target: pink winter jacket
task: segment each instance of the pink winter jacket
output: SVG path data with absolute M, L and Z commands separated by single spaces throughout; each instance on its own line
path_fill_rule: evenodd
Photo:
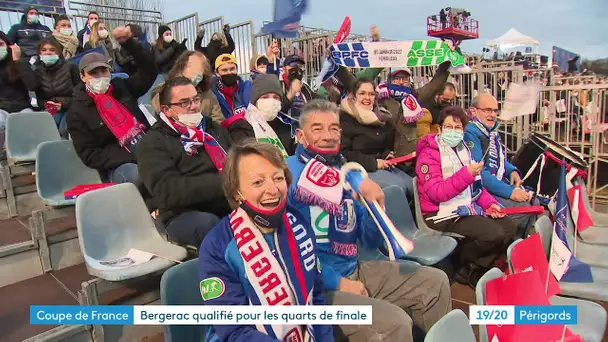
M 439 204 L 447 201 L 458 195 L 468 187 L 474 183 L 475 177 L 470 174 L 466 167 L 461 168 L 458 172 L 445 180 L 443 178 L 441 164 L 441 159 L 438 145 L 435 138 L 438 134 L 429 134 L 420 139 L 417 145 L 416 151 L 417 157 L 416 168 L 417 188 L 419 192 L 419 196 L 422 214 L 433 213 L 439 211 Z M 482 192 L 476 203 L 486 210 L 490 205 L 499 203 L 482 187 Z

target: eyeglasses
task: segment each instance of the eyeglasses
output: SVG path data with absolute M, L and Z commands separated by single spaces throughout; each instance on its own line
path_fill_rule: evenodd
M 498 114 L 498 109 L 492 108 L 477 108 L 477 109 L 487 113 L 491 112 L 496 114 L 497 112 Z
M 174 106 L 178 106 L 185 109 L 189 108 L 192 104 L 193 103 L 199 104 L 200 103 L 202 99 L 200 95 L 197 95 L 189 99 L 183 99 L 176 103 L 170 103 L 167 105 Z
M 442 126 L 442 130 L 445 131 L 451 131 L 464 132 L 463 127 L 459 126 L 453 127 L 455 126 L 446 125 L 448 126 Z

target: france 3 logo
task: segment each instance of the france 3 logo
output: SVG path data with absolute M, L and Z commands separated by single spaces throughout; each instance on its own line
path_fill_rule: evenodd
M 331 46 L 330 50 L 333 58 L 337 64 L 342 65 L 349 67 L 367 68 L 370 67 L 369 59 L 369 53 L 364 47 L 362 43 L 342 43 Z

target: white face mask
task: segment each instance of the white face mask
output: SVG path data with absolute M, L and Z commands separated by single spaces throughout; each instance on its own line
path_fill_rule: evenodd
M 266 121 L 271 121 L 275 119 L 280 111 L 282 106 L 281 101 L 277 100 L 273 98 L 261 98 L 256 101 L 256 106 L 261 114 L 262 118 Z
M 104 94 L 107 92 L 110 85 L 111 78 L 109 77 L 100 77 L 98 78 L 94 78 L 89 81 L 89 87 L 94 93 L 99 94 Z
M 99 20 L 97 20 L 91 19 L 89 22 L 89 26 L 91 26 Z
M 261 73 L 266 74 L 267 72 L 267 67 L 265 66 L 258 66 L 257 69 L 258 72 Z
M 71 28 L 62 28 L 58 30 L 60 31 L 59 32 L 64 35 L 72 35 L 73 31 Z
M 106 39 L 108 36 L 108 31 L 106 30 L 99 30 L 98 32 L 98 36 L 102 39 Z
M 190 114 L 178 114 L 178 121 L 184 125 L 191 128 L 195 128 L 198 127 L 201 122 L 203 118 L 202 114 L 200 113 L 192 113 Z
M 166 43 L 169 43 L 173 41 L 173 36 L 171 35 L 164 35 L 163 38 Z

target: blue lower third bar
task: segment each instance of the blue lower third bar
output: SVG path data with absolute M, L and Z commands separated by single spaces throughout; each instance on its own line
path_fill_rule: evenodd
M 515 306 L 515 324 L 528 324 L 532 325 L 549 324 L 577 324 L 578 319 L 577 314 L 577 306 Z
M 122 325 L 133 324 L 134 310 L 133 306 L 52 306 L 34 305 L 30 307 L 30 324 L 74 325 L 82 324 L 93 325 L 100 324 L 113 325 Z

